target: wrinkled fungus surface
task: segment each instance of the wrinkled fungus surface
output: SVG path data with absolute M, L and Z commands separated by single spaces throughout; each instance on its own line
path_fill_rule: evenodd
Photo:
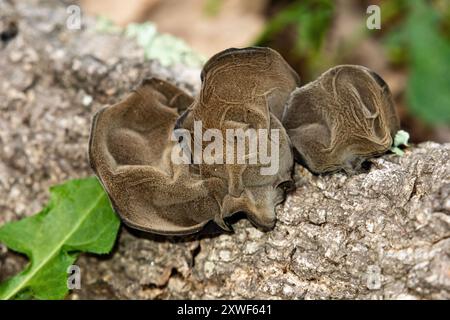
M 368 158 L 386 152 L 392 144 L 392 138 L 399 126 L 389 89 L 385 82 L 373 72 L 361 66 L 340 66 L 330 69 L 315 81 L 300 88 L 300 78 L 277 52 L 268 48 L 251 47 L 242 49 L 228 49 L 213 56 L 206 64 L 201 72 L 202 88 L 196 99 L 167 82 L 157 79 L 144 80 L 123 102 L 106 107 L 96 114 L 92 124 L 89 157 L 93 168 L 110 197 L 112 204 L 125 223 L 135 228 L 155 233 L 180 235 L 198 232 L 211 219 L 225 230 L 232 229 L 224 219 L 238 212 L 244 212 L 255 225 L 265 230 L 273 228 L 276 220 L 275 206 L 284 201 L 286 193 L 293 185 L 292 172 L 295 158 L 313 172 L 320 173 L 339 170 L 354 171 Z M 244 141 L 244 154 L 239 154 L 227 134 L 229 129 L 245 131 L 263 129 L 258 137 L 266 141 L 269 147 L 266 156 L 276 155 L 276 170 L 268 174 L 262 174 L 268 165 L 262 162 L 238 161 L 263 156 L 259 145 L 255 150 L 250 139 Z M 223 137 L 223 149 L 216 149 L 211 153 L 205 152 L 218 137 L 200 140 L 194 139 L 199 122 L 202 138 L 207 130 L 213 129 Z M 190 161 L 181 163 L 174 162 L 172 156 L 174 148 L 181 141 L 190 148 Z M 231 153 L 234 162 L 209 161 L 219 155 L 225 157 Z M 192 153 L 195 149 L 203 152 L 201 161 L 193 161 Z M 189 134 L 178 137 L 174 133 L 180 130 Z
M 316 80 L 293 91 L 283 118 L 283 124 L 286 128 L 296 151 L 296 159 L 315 173 L 323 173 L 342 169 L 349 172 L 357 171 L 364 161 L 371 157 L 383 154 L 391 147 L 395 134 L 399 128 L 399 123 L 389 88 L 379 75 L 364 67 L 351 65 L 341 65 L 327 71 Z

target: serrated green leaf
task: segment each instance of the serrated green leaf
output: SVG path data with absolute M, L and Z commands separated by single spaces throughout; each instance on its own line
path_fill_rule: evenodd
M 98 254 L 105 254 L 110 252 L 114 244 L 120 224 L 120 220 L 111 208 L 108 198 L 102 187 L 96 178 L 88 178 L 69 181 L 50 189 L 51 194 L 49 203 L 41 212 L 33 216 L 0 227 L 0 241 L 12 250 L 25 254 L 30 260 L 29 264 L 22 272 L 0 284 L 0 299 L 10 299 L 25 296 L 41 299 L 62 299 L 68 293 L 67 282 L 67 268 L 75 262 L 79 252 L 88 252 Z

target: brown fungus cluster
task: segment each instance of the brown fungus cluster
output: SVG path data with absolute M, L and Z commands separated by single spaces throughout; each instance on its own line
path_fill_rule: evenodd
M 89 153 L 91 165 L 107 192 L 115 209 L 126 224 L 138 229 L 155 233 L 177 235 L 195 233 L 212 220 L 226 230 L 231 230 L 225 218 L 242 211 L 255 225 L 265 230 L 273 228 L 276 220 L 275 206 L 283 201 L 287 191 L 293 187 L 294 158 L 315 173 L 343 170 L 350 172 L 358 170 L 363 161 L 387 151 L 399 126 L 391 96 L 386 83 L 374 72 L 359 66 L 339 66 L 329 70 L 312 83 L 300 87 L 300 78 L 277 52 L 268 48 L 251 47 L 242 49 L 228 49 L 213 56 L 205 65 L 201 74 L 202 85 L 200 93 L 195 99 L 171 84 L 159 79 L 147 79 L 125 99 L 116 105 L 106 107 L 95 115 L 92 126 Z M 230 129 L 236 132 L 256 132 L 258 137 L 268 144 L 267 155 L 253 145 L 249 135 L 243 141 L 244 153 L 236 152 L 237 136 L 227 136 Z M 185 162 L 173 161 L 173 153 L 184 153 L 179 147 L 184 144 L 189 152 Z M 276 169 L 264 174 L 270 165 L 258 160 L 276 155 Z M 202 138 L 212 129 L 216 133 L 206 141 L 194 139 L 199 122 Z M 211 148 L 211 141 L 223 143 L 223 148 Z M 233 161 L 213 161 L 231 155 Z M 195 150 L 201 151 L 199 160 Z
M 343 170 L 350 172 L 357 171 L 365 160 L 371 157 L 385 153 L 391 146 L 395 135 L 399 128 L 399 123 L 389 88 L 379 75 L 364 67 L 351 65 L 342 65 L 329 69 L 316 80 L 293 91 L 282 120 L 295 149 L 296 160 L 304 165 L 313 172 L 322 173 Z

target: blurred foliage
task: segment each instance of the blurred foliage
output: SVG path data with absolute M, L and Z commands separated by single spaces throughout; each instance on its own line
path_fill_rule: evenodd
M 211 17 L 215 16 L 219 13 L 221 8 L 223 4 L 223 0 L 206 0 L 204 6 L 204 11 L 206 15 Z
M 260 45 L 268 45 L 280 50 L 287 59 L 301 74 L 302 78 L 308 80 L 329 65 L 340 63 L 343 55 L 350 54 L 358 49 L 358 44 L 367 37 L 371 37 L 381 42 L 386 49 L 389 61 L 395 66 L 405 68 L 409 75 L 405 95 L 408 110 L 425 122 L 432 125 L 450 123 L 450 1 L 446 0 L 427 1 L 423 0 L 400 0 L 380 1 L 382 30 L 354 30 L 356 34 L 349 34 L 348 40 L 342 51 L 324 54 L 324 46 L 331 27 L 336 3 L 326 0 L 295 0 L 289 2 L 270 18 L 264 31 L 255 44 Z M 361 15 L 366 16 L 365 4 L 360 2 Z M 365 29 L 365 18 L 361 28 Z M 294 34 L 294 41 L 288 38 Z
M 366 30 L 364 25 L 348 37 L 349 41 L 343 45 L 340 52 L 324 52 L 324 45 L 332 25 L 336 3 L 330 0 L 293 0 L 282 6 L 268 21 L 265 29 L 257 40 L 256 45 L 270 46 L 280 51 L 301 75 L 303 79 L 310 80 L 330 65 L 339 63 L 346 54 L 351 54 L 365 37 L 373 37 L 385 46 L 388 58 L 392 65 L 404 68 L 409 74 L 405 96 L 407 105 L 410 112 L 431 125 L 450 123 L 450 0 L 400 0 L 380 1 L 382 30 Z M 158 33 L 156 27 L 152 23 L 131 24 L 124 30 L 114 25 L 111 21 L 100 17 L 97 24 L 99 30 L 114 33 L 124 32 L 129 36 L 135 38 L 144 49 L 146 58 L 159 60 L 163 65 L 182 64 L 192 67 L 200 67 L 206 60 L 196 53 L 183 41 L 170 35 Z M 223 0 L 207 0 L 204 5 L 205 16 L 216 16 L 223 7 Z M 365 16 L 364 4 L 360 3 L 361 14 Z
M 325 36 L 331 25 L 333 14 L 333 2 L 330 0 L 305 0 L 301 1 L 295 1 L 288 5 L 277 13 L 274 17 L 269 20 L 262 35 L 257 39 L 256 44 L 262 45 L 277 37 L 282 36 L 282 32 L 289 28 L 295 33 L 297 38 L 294 42 L 290 53 L 305 61 L 305 65 L 313 69 L 315 65 L 325 59 L 321 52 L 322 45 L 324 41 Z
M 123 29 L 116 25 L 109 19 L 104 17 L 98 17 L 96 23 L 96 30 L 101 32 L 112 33 L 119 33 L 124 32 L 126 36 L 134 38 L 138 44 L 144 49 L 145 58 L 151 60 L 157 60 L 164 66 L 180 64 L 190 67 L 200 68 L 205 63 L 205 58 L 194 51 L 182 40 L 172 35 L 159 33 L 155 25 L 149 22 L 138 24 L 133 23 L 128 25 L 125 29 Z
M 405 6 L 405 1 L 398 1 L 406 11 L 405 17 L 394 30 L 387 35 L 385 42 L 391 57 L 395 63 L 405 62 L 408 66 L 409 72 L 406 94 L 407 103 L 410 110 L 427 123 L 434 124 L 450 123 L 450 43 L 440 30 L 441 21 L 446 15 L 445 11 L 440 13 L 430 4 L 422 0 L 409 0 Z

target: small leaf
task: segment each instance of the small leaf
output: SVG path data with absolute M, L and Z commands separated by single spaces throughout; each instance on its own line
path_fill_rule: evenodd
M 393 147 L 390 149 L 391 151 L 392 152 L 399 156 L 403 156 L 404 155 L 404 151 L 397 147 Z
M 410 137 L 409 133 L 403 130 L 399 130 L 396 134 L 394 138 L 394 147 L 397 147 L 402 145 L 404 146 L 408 146 L 408 142 Z
M 393 144 L 390 150 L 392 152 L 399 156 L 403 156 L 404 155 L 404 151 L 398 147 L 403 146 L 408 146 L 408 142 L 410 137 L 409 133 L 403 130 L 399 130 L 395 135 Z
M 72 180 L 50 189 L 51 195 L 48 205 L 38 214 L 0 227 L 0 242 L 2 242 L 12 250 L 25 254 L 30 260 L 29 264 L 22 272 L 0 284 L 0 299 L 20 298 L 26 296 L 41 299 L 63 299 L 68 292 L 67 283 L 67 268 L 74 263 L 80 252 L 87 252 L 99 254 L 105 254 L 110 252 L 114 244 L 120 224 L 120 221 L 110 206 L 109 200 L 101 185 L 95 177 L 86 179 Z

